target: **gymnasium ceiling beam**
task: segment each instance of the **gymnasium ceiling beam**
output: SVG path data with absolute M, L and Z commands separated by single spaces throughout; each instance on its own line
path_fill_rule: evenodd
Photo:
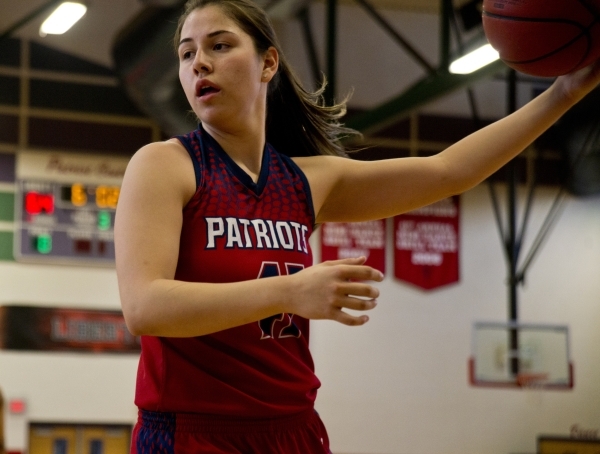
M 168 44 L 179 12 L 178 8 L 165 9 L 155 8 L 145 8 L 120 34 L 113 44 L 113 57 L 115 68 L 129 95 L 139 108 L 157 121 L 167 134 L 174 135 L 184 132 L 196 126 L 187 113 L 189 109 L 187 102 L 182 94 L 177 76 L 177 63 Z M 423 78 L 392 99 L 369 111 L 348 119 L 348 125 L 368 135 L 393 123 L 407 115 L 410 111 L 425 105 L 451 92 L 469 86 L 506 68 L 503 63 L 497 62 L 469 75 L 456 75 L 448 73 L 446 62 L 450 60 L 450 20 L 454 12 L 451 0 L 437 0 L 441 3 L 439 36 L 440 42 L 440 54 L 437 62 L 429 63 L 425 60 L 420 62 L 425 72 Z M 328 102 L 332 102 L 335 84 L 337 48 L 336 44 L 336 22 L 338 18 L 338 0 L 327 0 L 325 72 L 329 81 L 329 88 L 325 95 Z M 302 21 L 305 44 L 308 48 L 314 78 L 318 74 L 316 52 L 310 26 L 307 4 L 302 4 L 303 0 L 291 0 L 299 8 L 293 12 Z M 266 0 L 270 6 L 271 13 L 282 10 L 284 4 L 290 4 L 290 0 Z M 161 61 L 163 66 L 149 65 L 147 61 Z
M 50 0 L 41 6 L 30 13 L 7 28 L 7 29 L 0 33 L 0 42 L 10 37 L 11 35 L 22 27 L 46 12 L 52 7 L 59 3 L 62 0 Z
M 423 56 L 387 21 L 377 11 L 367 0 L 355 0 L 373 19 L 376 22 L 415 60 L 430 74 L 434 74 L 436 70 L 432 64 Z
M 466 75 L 461 75 L 438 71 L 434 76 L 428 76 L 422 79 L 394 98 L 368 111 L 349 119 L 347 126 L 357 130 L 366 135 L 372 134 L 396 122 L 406 116 L 410 111 L 427 104 L 458 89 L 467 87 L 482 79 L 489 77 L 507 68 L 501 60 L 497 61 L 484 67 L 477 71 Z
M 451 0 L 440 0 L 440 45 L 439 68 L 433 68 L 417 53 L 402 44 L 405 40 L 400 40 L 402 47 L 420 64 L 427 70 L 428 74 L 397 96 L 390 100 L 368 111 L 349 119 L 347 126 L 357 130 L 366 135 L 372 134 L 396 122 L 406 116 L 410 111 L 427 104 L 458 89 L 465 88 L 480 80 L 491 76 L 505 69 L 506 65 L 499 60 L 470 74 L 464 75 L 452 74 L 448 72 L 448 67 L 451 60 L 451 51 L 450 26 L 453 19 L 454 11 Z M 377 22 L 387 31 L 398 34 L 373 10 L 368 12 L 374 17 L 378 16 Z M 363 0 L 356 0 L 364 7 Z

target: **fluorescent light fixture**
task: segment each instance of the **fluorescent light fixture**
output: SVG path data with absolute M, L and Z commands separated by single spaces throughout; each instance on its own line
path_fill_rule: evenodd
M 456 74 L 469 74 L 491 63 L 499 58 L 499 54 L 489 43 L 478 48 L 464 56 L 452 62 L 449 68 L 449 72 Z
M 84 4 L 76 2 L 63 2 L 43 23 L 40 28 L 40 35 L 44 36 L 48 34 L 63 34 L 73 26 L 86 12 L 87 8 Z

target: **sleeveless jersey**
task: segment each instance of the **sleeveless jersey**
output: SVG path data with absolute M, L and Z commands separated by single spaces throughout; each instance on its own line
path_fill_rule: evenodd
M 195 169 L 198 190 L 184 208 L 178 263 L 174 279 L 189 282 L 226 283 L 295 273 L 312 264 L 312 255 L 308 241 L 315 221 L 309 186 L 304 174 L 290 158 L 276 152 L 269 144 L 265 145 L 260 175 L 256 183 L 232 160 L 208 133 L 200 127 L 196 131 L 178 138 L 189 152 Z M 175 338 L 142 336 L 142 351 L 138 371 L 135 403 L 139 408 L 152 411 L 197 413 L 241 417 L 271 417 L 295 414 L 312 408 L 320 382 L 315 376 L 313 362 L 308 348 L 309 336 L 309 321 L 294 314 L 279 314 L 270 318 L 208 335 L 191 338 Z

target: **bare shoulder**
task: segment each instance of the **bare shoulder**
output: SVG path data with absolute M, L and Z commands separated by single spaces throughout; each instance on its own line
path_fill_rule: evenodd
M 160 170 L 169 172 L 170 169 L 176 169 L 180 167 L 187 167 L 191 165 L 191 159 L 181 143 L 175 139 L 159 142 L 154 142 L 144 146 L 137 151 L 133 156 L 128 166 L 136 169 L 139 167 L 146 170 L 151 170 L 155 168 Z
M 129 163 L 125 175 L 124 186 L 131 186 L 142 187 L 152 186 L 156 189 L 161 191 L 168 187 L 180 194 L 186 201 L 190 199 L 196 190 L 194 169 L 189 155 L 181 143 L 175 139 L 161 142 L 153 142 L 141 148 L 134 154 Z
M 122 280 L 134 279 L 139 273 L 159 270 L 161 276 L 172 276 L 177 262 L 177 254 L 182 221 L 182 209 L 193 195 L 195 191 L 195 176 L 192 162 L 183 146 L 176 141 L 150 143 L 136 152 L 129 163 L 124 176 L 115 217 L 115 241 L 117 272 Z

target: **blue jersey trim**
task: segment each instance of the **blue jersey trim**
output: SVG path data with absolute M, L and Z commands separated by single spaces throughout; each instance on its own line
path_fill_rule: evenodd
M 175 447 L 176 417 L 175 413 L 164 413 L 139 410 L 140 429 L 136 441 L 136 454 L 175 454 Z
M 314 229 L 316 220 L 311 188 L 305 174 L 292 158 L 284 154 L 279 153 L 268 143 L 264 146 L 260 173 L 257 183 L 227 154 L 216 140 L 208 133 L 203 128 L 200 123 L 198 129 L 186 135 L 175 136 L 184 146 L 191 158 L 193 163 L 196 180 L 196 189 L 200 188 L 202 175 L 201 166 L 205 164 L 204 161 L 206 154 L 204 147 L 208 143 L 212 148 L 215 153 L 225 164 L 230 172 L 247 188 L 253 192 L 257 197 L 261 195 L 268 181 L 271 157 L 273 153 L 288 166 L 292 168 L 302 181 L 307 198 L 307 202 Z M 198 157 L 192 145 L 192 136 L 196 136 L 196 139 L 200 146 L 202 156 Z
M 174 136 L 184 147 L 190 156 L 193 164 L 196 182 L 196 189 L 200 188 L 202 174 L 200 161 L 196 155 L 196 153 L 191 144 L 190 135 L 197 133 L 195 131 L 189 134 L 185 135 Z M 202 158 L 203 160 L 204 153 L 202 153 Z M 200 144 L 202 142 L 199 140 Z
M 213 148 L 217 156 L 222 160 L 233 175 L 247 188 L 259 196 L 263 191 L 268 179 L 269 173 L 270 154 L 267 146 L 264 147 L 259 177 L 256 184 L 252 179 L 223 149 L 217 141 L 204 130 L 202 132 Z
M 312 194 L 310 186 L 305 174 L 302 170 L 292 158 L 286 155 L 278 153 L 279 157 L 293 168 L 302 181 L 305 189 L 307 200 L 308 207 L 310 212 L 310 216 L 312 220 L 312 226 L 314 230 L 316 223 L 316 216 L 314 208 Z

